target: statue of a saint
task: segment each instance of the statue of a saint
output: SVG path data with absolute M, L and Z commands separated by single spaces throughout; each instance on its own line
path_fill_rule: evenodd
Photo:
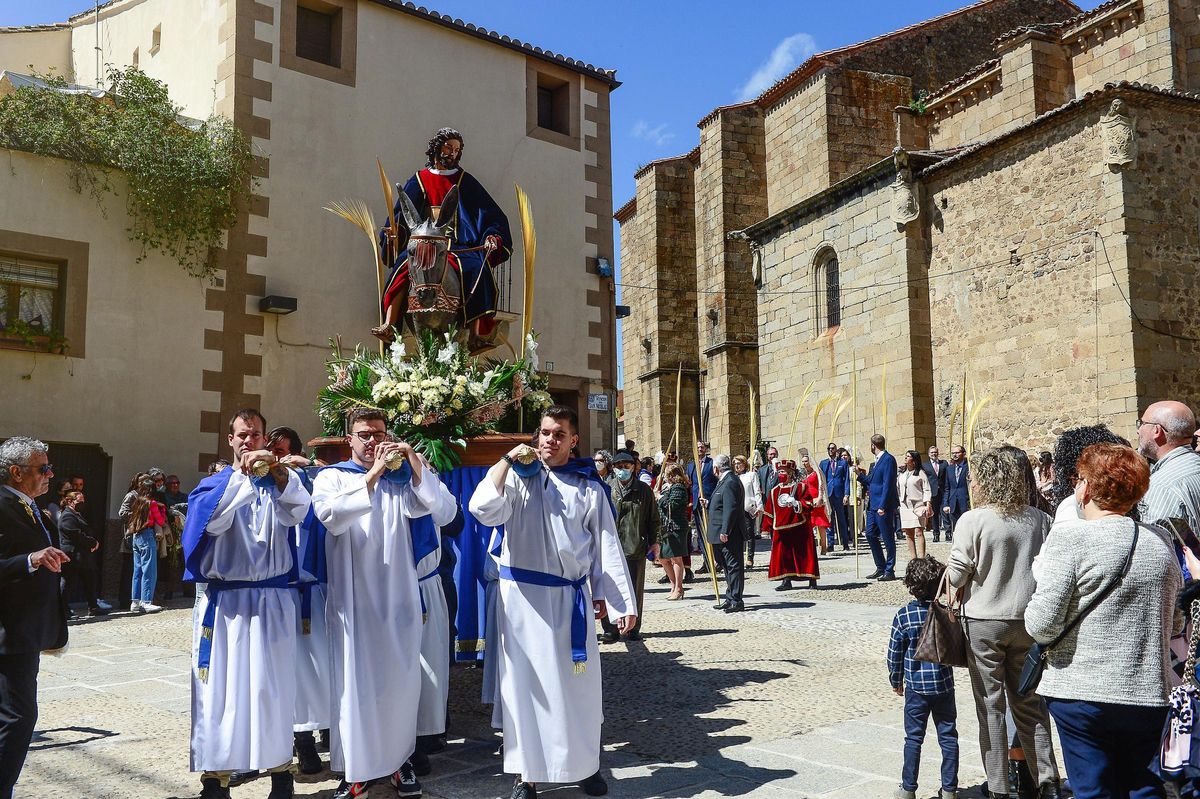
M 511 256 L 512 240 L 506 215 L 479 182 L 459 166 L 464 144 L 462 134 L 451 128 L 441 128 L 428 143 L 426 166 L 408 180 L 402 189 L 422 219 L 431 219 L 450 236 L 450 251 L 447 256 L 448 265 L 458 273 L 462 292 L 462 324 L 474 340 L 490 340 L 495 332 L 496 322 L 497 289 L 492 270 Z M 393 326 L 398 325 L 407 309 L 401 306 L 408 296 L 409 278 L 407 247 L 409 230 L 403 222 L 397 224 L 397 236 L 393 239 L 386 221 L 378 237 L 383 263 L 390 268 L 383 292 L 382 324 L 371 331 L 386 342 L 393 338 Z M 442 208 L 443 201 L 454 187 L 458 189 L 455 207 Z M 398 220 L 403 219 L 402 197 L 398 197 L 394 214 Z

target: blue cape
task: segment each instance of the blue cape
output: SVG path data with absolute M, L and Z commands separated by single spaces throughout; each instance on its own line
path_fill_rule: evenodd
M 408 520 L 415 564 L 420 562 L 425 556 L 439 549 L 437 529 L 430 514 L 424 516 Z M 412 476 L 411 466 L 406 460 L 399 469 L 393 470 L 385 470 L 381 476 L 384 480 L 402 486 L 411 482 Z M 367 468 L 351 460 L 347 460 L 324 467 L 326 469 L 336 469 L 358 474 L 366 474 Z

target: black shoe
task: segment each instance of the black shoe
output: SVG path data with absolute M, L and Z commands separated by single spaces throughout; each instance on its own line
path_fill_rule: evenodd
M 668 584 L 670 581 L 670 577 L 665 574 L 657 580 L 657 584 Z
M 683 583 L 688 584 L 693 583 L 695 578 L 693 571 L 690 569 L 685 569 L 685 574 L 683 578 Z
M 284 771 L 282 772 L 272 772 L 271 777 L 272 787 L 267 799 L 294 799 L 294 779 L 291 771 Z
M 882 582 L 895 581 L 897 578 L 893 572 L 887 572 L 878 578 L 878 582 Z
M 775 591 L 784 591 L 791 590 L 793 586 L 790 580 L 784 579 L 779 586 L 776 587 Z
M 92 617 L 96 617 L 108 615 L 109 611 L 98 606 L 89 609 L 88 616 Z
M 817 581 L 815 578 L 809 578 L 809 588 L 815 590 L 818 588 Z
M 1025 760 L 1018 760 L 1008 759 L 1008 788 L 1010 796 L 1020 799 L 1037 799 L 1038 793 L 1036 784 Z
M 739 603 L 730 605 L 724 609 L 724 613 L 734 613 L 743 612 L 745 609 L 744 604 Z
M 328 753 L 330 750 L 330 729 L 326 728 L 319 731 L 317 746 L 318 751 Z
M 343 780 L 331 798 L 332 799 L 356 799 L 367 796 L 370 787 L 374 781 L 349 783 Z
M 1052 781 L 1042 785 L 1037 799 L 1061 799 L 1061 790 L 1058 781 Z
M 409 759 L 416 776 L 425 776 L 431 773 L 432 767 L 429 756 L 418 748 Z
M 935 535 L 932 540 L 935 543 L 939 542 L 940 540 L 939 536 L 937 536 Z
M 610 644 L 615 643 L 620 640 L 620 633 L 604 631 L 601 636 L 601 640 L 603 643 Z
M 607 794 L 608 790 L 607 784 L 598 771 L 591 776 L 579 783 L 579 787 L 589 796 L 602 796 Z
M 394 773 L 390 779 L 391 785 L 395 790 L 398 797 L 420 797 L 422 793 L 422 788 L 416 776 L 411 760 L 404 763 L 398 771 Z
M 695 570 L 694 574 L 701 575 L 707 574 L 709 570 L 708 569 L 707 565 L 703 565 Z M 685 580 L 686 582 L 686 575 Z
M 628 642 L 631 641 L 640 641 L 641 639 L 640 633 L 636 631 L 632 631 L 625 634 L 623 639 Z
M 250 771 L 230 773 L 229 782 L 230 787 L 235 787 L 244 783 L 249 780 L 259 776 L 260 771 L 256 770 Z
M 728 608 L 731 604 L 728 600 L 724 600 L 715 607 L 719 610 L 724 610 Z
M 317 751 L 314 737 L 311 731 L 294 732 L 294 747 L 300 773 L 308 775 L 320 773 L 324 767 Z
M 883 576 L 884 572 L 878 569 L 865 577 L 867 579 L 877 579 Z
M 202 790 L 200 794 L 200 799 L 230 799 L 230 794 L 229 789 L 221 786 L 219 778 L 206 778 L 201 780 L 202 786 Z
M 514 784 L 510 799 L 537 799 L 537 794 L 536 789 L 532 784 L 523 782 L 518 782 Z
M 417 736 L 416 745 L 416 751 L 429 755 L 437 753 L 445 750 L 447 745 L 445 735 L 421 735 Z M 419 771 L 417 776 L 423 776 Z

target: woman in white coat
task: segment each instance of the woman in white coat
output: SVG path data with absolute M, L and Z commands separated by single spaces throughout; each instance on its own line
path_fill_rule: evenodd
M 910 449 L 904 456 L 903 464 L 897 478 L 901 526 L 907 539 L 910 560 L 926 556 L 926 543 L 924 535 L 924 522 L 932 512 L 930 484 L 921 468 L 921 461 L 919 453 Z

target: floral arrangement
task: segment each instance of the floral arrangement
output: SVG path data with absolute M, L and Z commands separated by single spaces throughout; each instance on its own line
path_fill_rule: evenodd
M 333 344 L 333 356 L 327 363 L 330 383 L 318 393 L 317 412 L 328 436 L 343 434 L 346 414 L 359 407 L 382 411 L 388 416 L 391 433 L 414 446 L 438 471 L 448 471 L 460 463 L 460 452 L 469 437 L 496 431 L 501 420 L 511 413 L 538 412 L 552 403 L 545 378 L 537 374 L 536 338 L 531 332 L 527 339 L 524 358 L 511 362 L 472 358 L 458 342 L 454 329 L 441 336 L 424 329 L 418 337 L 416 352 L 409 354 L 400 338 L 383 354 L 358 346 L 351 357 L 343 357 L 339 344 Z

